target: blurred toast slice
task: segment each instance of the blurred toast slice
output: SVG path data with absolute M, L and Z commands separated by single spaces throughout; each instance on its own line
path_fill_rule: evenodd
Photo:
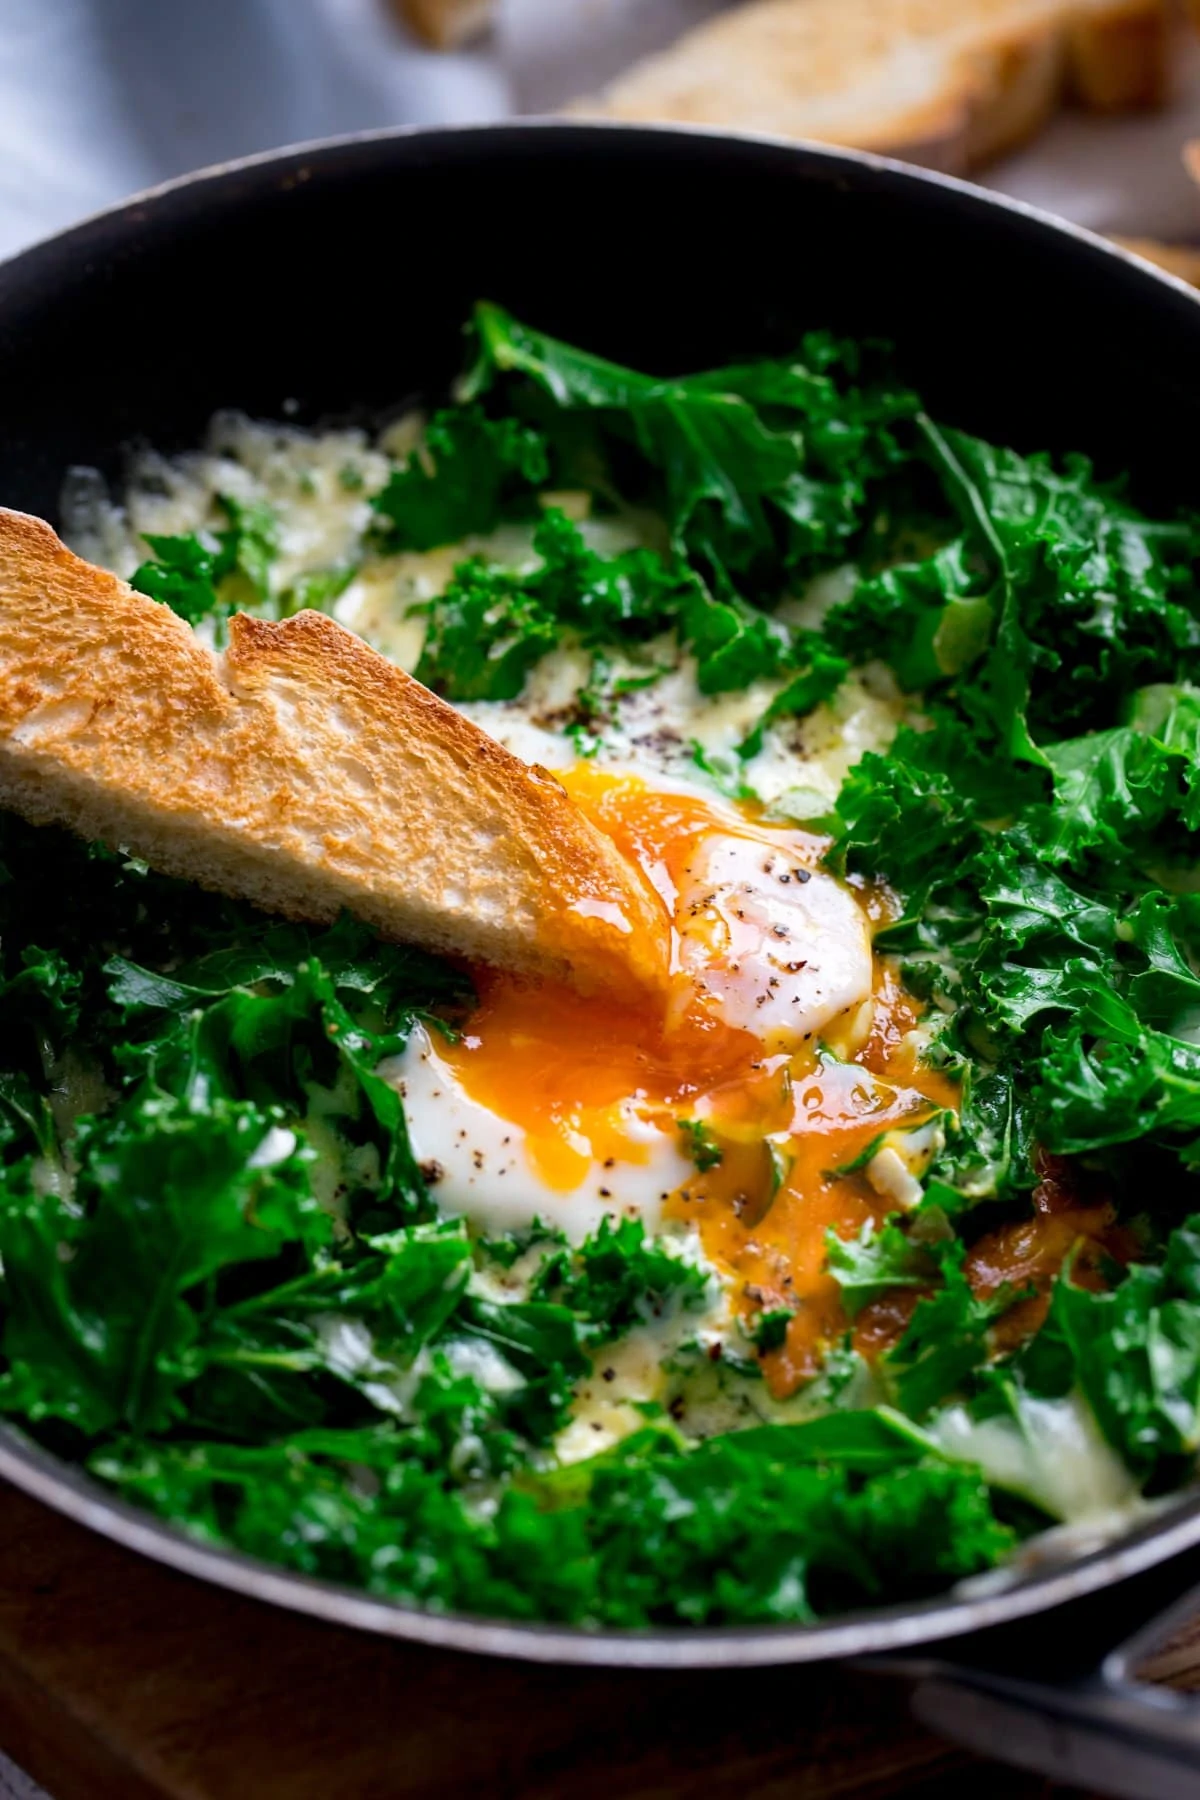
M 577 101 L 570 110 L 594 116 L 723 125 L 863 147 L 952 170 L 974 167 L 1026 141 L 1069 97 L 1097 110 L 1114 111 L 1158 105 L 1167 96 L 1172 28 L 1170 0 L 750 0 L 692 31 L 664 52 L 635 65 L 594 100 Z
M 394 8 L 415 33 L 431 46 L 441 49 L 455 48 L 482 33 L 491 24 L 494 11 L 494 0 L 392 0 Z
M 532 976 L 548 976 L 633 998 L 666 988 L 668 931 L 662 906 L 607 838 L 586 820 L 556 780 L 511 755 L 468 720 L 327 616 L 307 611 L 278 624 L 241 616 L 231 619 L 228 651 L 219 658 L 172 611 L 70 553 L 42 520 L 0 510 L 0 803 L 38 824 L 51 822 L 131 851 L 157 869 L 292 917 L 324 921 L 347 908 L 389 936 Z

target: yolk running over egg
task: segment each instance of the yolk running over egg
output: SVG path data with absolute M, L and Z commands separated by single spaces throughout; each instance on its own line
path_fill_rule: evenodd
M 708 1256 L 731 1275 L 746 1315 L 785 1308 L 793 1314 L 785 1342 L 763 1360 L 772 1390 L 786 1394 L 819 1365 L 824 1349 L 847 1330 L 836 1283 L 825 1271 L 827 1230 L 850 1236 L 897 1204 L 865 1152 L 890 1131 L 912 1132 L 957 1103 L 953 1084 L 918 1061 L 910 1036 L 919 1009 L 871 947 L 871 932 L 890 915 L 886 894 L 837 880 L 820 866 L 825 839 L 767 823 L 700 794 L 665 791 L 585 765 L 560 777 L 583 809 L 646 874 L 674 922 L 673 998 L 666 1021 L 608 1001 L 488 973 L 479 979 L 480 1001 L 457 1042 L 436 1046 L 438 1082 L 513 1130 L 521 1145 L 525 1167 L 506 1166 L 529 1211 L 553 1222 L 559 1201 L 565 1228 L 600 1211 L 638 1212 L 654 1230 L 663 1217 L 694 1221 Z M 568 1201 L 587 1182 L 591 1212 L 570 1214 Z M 707 1155 L 689 1156 L 695 1124 L 703 1124 Z M 465 1193 L 454 1209 L 472 1211 Z

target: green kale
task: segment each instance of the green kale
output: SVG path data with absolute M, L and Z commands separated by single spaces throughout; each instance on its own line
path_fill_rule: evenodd
M 478 405 L 440 410 L 429 422 L 420 445 L 370 501 L 376 516 L 372 540 L 381 551 L 427 550 L 471 536 L 491 533 L 504 519 L 526 517 L 535 512 L 537 491 L 549 483 L 550 469 L 546 440 L 541 434 L 509 418 L 490 419 Z
M 295 1137 L 253 1104 L 211 1100 L 202 1112 L 167 1097 L 145 1101 L 132 1116 L 119 1111 L 80 1134 L 75 1205 L 50 1202 L 18 1181 L 4 1192 L 0 1229 L 6 1291 L 2 1405 L 31 1419 L 61 1418 L 91 1436 L 118 1424 L 135 1432 L 161 1430 L 186 1410 L 180 1391 L 200 1372 L 200 1324 L 189 1296 L 219 1270 L 247 1261 L 274 1259 L 285 1242 L 310 1233 L 316 1211 Z
M 192 625 L 208 617 L 220 623 L 245 602 L 262 605 L 271 599 L 271 568 L 278 554 L 278 522 L 274 511 L 263 502 L 243 502 L 224 494 L 218 499 L 230 522 L 228 529 L 205 535 L 147 535 L 144 539 L 157 560 L 142 563 L 130 578 L 132 587 L 167 605 Z
M 685 1152 L 691 1159 L 700 1173 L 706 1173 L 719 1166 L 723 1159 L 723 1151 L 719 1142 L 709 1127 L 701 1120 L 679 1120 L 679 1128 Z
M 1040 1067 L 1031 1073 L 1041 1137 L 1051 1151 L 1070 1153 L 1090 1152 L 1142 1139 L 1164 1136 L 1179 1152 L 1190 1169 L 1200 1160 L 1200 1046 L 1142 1024 L 1130 1002 L 1115 991 L 1101 972 L 1078 969 L 1066 989 L 1063 1010 L 1072 1016 L 1044 1034 Z
M 566 1423 L 573 1382 L 588 1372 L 589 1364 L 581 1346 L 587 1341 L 589 1320 L 580 1318 L 569 1303 L 557 1303 L 541 1298 L 546 1289 L 539 1284 L 531 1301 L 499 1304 L 468 1294 L 456 1314 L 456 1326 L 465 1336 L 489 1343 L 519 1374 L 523 1383 L 504 1399 L 503 1414 L 531 1443 L 544 1444 Z
M 759 1314 L 752 1331 L 752 1340 L 759 1355 L 764 1356 L 782 1347 L 786 1341 L 791 1320 L 794 1315 L 789 1308 L 768 1309 Z
M 847 659 L 830 648 L 817 633 L 796 630 L 792 633 L 787 655 L 788 678 L 783 687 L 771 701 L 754 727 L 738 747 L 738 755 L 746 760 L 756 756 L 763 747 L 765 730 L 781 718 L 806 715 L 834 695 L 849 672 L 850 665 Z
M 711 574 L 737 576 L 768 589 L 844 558 L 869 523 L 878 488 L 910 459 L 915 399 L 908 391 L 864 371 L 864 351 L 821 334 L 810 335 L 795 359 L 741 365 L 687 377 L 659 377 L 641 374 L 574 348 L 528 327 L 494 305 L 480 304 L 474 314 L 479 356 L 463 388 L 473 398 L 502 382 L 532 384 L 538 398 L 537 416 L 551 432 L 567 421 L 592 428 L 600 460 L 622 469 L 632 460 L 640 472 L 622 482 L 628 498 L 657 500 L 668 519 L 676 546 L 697 559 Z
M 194 624 L 207 617 L 225 618 L 233 608 L 223 604 L 217 589 L 231 566 L 222 547 L 211 548 L 194 533 L 179 536 L 147 535 L 144 540 L 157 560 L 142 562 L 130 578 L 131 587 L 168 606 L 188 622 Z
M 687 1310 L 702 1307 L 708 1295 L 709 1277 L 703 1269 L 648 1241 L 641 1221 L 625 1217 L 615 1227 L 607 1216 L 598 1230 L 574 1252 L 561 1251 L 549 1258 L 538 1273 L 534 1294 L 551 1297 L 570 1309 L 581 1321 L 589 1342 L 608 1343 L 673 1305 Z
M 532 539 L 539 566 L 524 574 L 492 565 L 479 556 L 460 563 L 442 594 L 414 609 L 427 618 L 426 637 L 416 675 L 429 686 L 453 700 L 512 698 L 520 693 L 530 668 L 572 631 L 587 645 L 616 642 L 625 637 L 651 636 L 676 623 L 681 606 L 700 588 L 694 575 L 652 551 L 637 548 L 606 559 L 589 550 L 580 532 L 556 509 L 544 515 Z
M 415 677 L 436 692 L 455 701 L 512 699 L 521 693 L 528 671 L 559 642 L 559 627 L 529 583 L 477 556 L 460 564 L 440 596 L 415 608 L 427 617 L 426 633 Z
M 1113 1285 L 1099 1290 L 1076 1285 L 1069 1265 L 1055 1284 L 1049 1318 L 1041 1333 L 1017 1359 L 1017 1372 L 1033 1393 L 1063 1393 L 1073 1384 L 1081 1388 L 1106 1438 L 1141 1479 L 1160 1488 L 1179 1479 L 1200 1445 L 1200 1216 L 1192 1216 L 1170 1233 L 1159 1262 L 1136 1263 L 1125 1272 L 1111 1271 Z
M 962 1084 L 958 1112 L 947 1121 L 947 1142 L 935 1165 L 936 1173 L 925 1182 L 925 1208 L 936 1209 L 952 1220 L 984 1199 L 1010 1199 L 1035 1184 L 1032 1108 L 1029 1094 L 1014 1059 L 991 1066 L 962 1057 L 955 1059 L 955 1070 Z
M 886 1357 L 886 1370 L 899 1406 L 913 1418 L 922 1418 L 943 1401 L 960 1391 L 967 1379 L 987 1361 L 990 1354 L 988 1332 L 996 1317 L 1010 1305 L 1014 1296 L 1003 1289 L 987 1299 L 975 1296 L 964 1270 L 964 1247 L 958 1239 L 941 1242 L 936 1248 L 943 1280 L 935 1292 L 919 1300 L 904 1335 Z
M 388 1381 L 400 1385 L 420 1350 L 442 1330 L 459 1303 L 470 1272 L 470 1248 L 460 1227 L 437 1224 L 411 1227 L 380 1236 L 362 1235 L 355 1247 L 343 1246 L 339 1254 L 324 1246 L 308 1272 L 226 1304 L 211 1318 L 202 1345 L 202 1368 L 188 1398 L 192 1428 L 253 1440 L 264 1435 L 325 1424 L 333 1425 L 364 1412 Z
M 230 520 L 230 529 L 219 537 L 231 570 L 238 572 L 248 584 L 255 599 L 263 603 L 269 599 L 271 590 L 271 568 L 279 553 L 278 521 L 272 508 L 264 502 L 242 502 L 230 495 L 221 495 L 218 500 Z
M 993 1514 L 986 1487 L 975 1474 L 934 1461 L 895 1466 L 863 1479 L 830 1464 L 797 1464 L 741 1448 L 737 1435 L 716 1440 L 689 1456 L 652 1460 L 632 1468 L 599 1470 L 593 1484 L 587 1518 L 588 1537 L 601 1569 L 599 1602 L 606 1622 L 630 1626 L 675 1621 L 696 1624 L 814 1618 L 832 1610 L 875 1602 L 884 1593 L 911 1599 L 991 1564 L 1013 1540 Z
M 511 1269 L 520 1258 L 535 1248 L 561 1249 L 567 1246 L 568 1240 L 563 1232 L 539 1218 L 534 1219 L 526 1229 L 508 1233 L 498 1237 L 481 1237 L 476 1240 L 476 1247 L 483 1259 L 497 1264 L 504 1269 Z
M 533 547 L 542 564 L 531 582 L 543 607 L 560 625 L 573 628 L 587 646 L 633 642 L 655 636 L 675 625 L 689 606 L 703 596 L 702 584 L 681 559 L 639 546 L 605 558 L 589 548 L 580 529 L 557 508 L 548 509 L 534 533 Z
M 606 558 L 589 549 L 580 531 L 557 509 L 549 510 L 537 528 L 532 543 L 540 564 L 525 573 L 503 568 L 476 556 L 459 564 L 441 594 L 412 608 L 428 622 L 417 678 L 453 700 L 512 699 L 520 694 L 530 669 L 569 634 L 588 648 L 632 644 L 674 629 L 682 646 L 695 656 L 698 688 L 706 694 L 740 690 L 753 681 L 789 678 L 740 752 L 744 757 L 761 749 L 763 729 L 778 717 L 806 712 L 837 688 L 850 666 L 811 632 L 794 631 L 732 594 L 718 599 L 680 557 L 638 547 Z M 636 676 L 619 690 L 645 684 Z
M 306 609 L 330 611 L 333 602 L 343 594 L 359 573 L 357 565 L 349 564 L 338 568 L 316 569 L 303 572 L 280 594 L 279 617 L 286 618 Z
M 852 1319 L 866 1306 L 897 1287 L 926 1291 L 937 1281 L 937 1265 L 929 1254 L 893 1221 L 889 1220 L 879 1229 L 869 1220 L 857 1239 L 847 1240 L 831 1230 L 826 1235 L 827 1267 L 838 1283 L 846 1312 Z
M 825 1447 L 788 1444 L 789 1428 L 733 1435 L 689 1453 L 675 1451 L 665 1433 L 643 1433 L 572 1474 L 567 1503 L 510 1487 L 490 1518 L 474 1513 L 413 1455 L 409 1433 L 395 1428 L 299 1432 L 284 1446 L 247 1449 L 203 1442 L 176 1446 L 116 1444 L 93 1460 L 93 1470 L 130 1497 L 208 1536 L 327 1579 L 362 1581 L 378 1593 L 415 1603 L 491 1615 L 633 1629 L 654 1625 L 811 1620 L 850 1605 L 921 1597 L 995 1562 L 1016 1540 L 993 1512 L 986 1487 L 974 1472 L 915 1452 L 912 1441 L 869 1413 L 848 1432 L 828 1433 Z M 355 1467 L 373 1472 L 371 1489 L 350 1476 Z

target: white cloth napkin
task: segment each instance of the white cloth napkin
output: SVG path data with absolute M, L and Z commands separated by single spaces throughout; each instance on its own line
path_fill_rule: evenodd
M 50 1797 L 14 1764 L 0 1753 L 0 1800 L 50 1800 Z
M 0 256 L 142 188 L 203 165 L 292 142 L 389 124 L 473 120 L 502 116 L 512 108 L 506 78 L 493 51 L 439 57 L 409 40 L 381 0 L 75 0 L 0 0 Z

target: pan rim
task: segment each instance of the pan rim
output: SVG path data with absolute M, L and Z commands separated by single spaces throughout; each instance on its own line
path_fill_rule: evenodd
M 989 1593 L 967 1596 L 950 1592 L 923 1602 L 851 1613 L 818 1624 L 656 1628 L 648 1631 L 618 1631 L 427 1610 L 344 1584 L 292 1571 L 231 1547 L 207 1543 L 113 1495 L 81 1468 L 58 1459 L 8 1422 L 0 1422 L 0 1477 L 52 1510 L 109 1541 L 175 1571 L 231 1592 L 324 1622 L 441 1649 L 559 1665 L 670 1670 L 765 1667 L 908 1652 L 1053 1610 L 1147 1571 L 1200 1545 L 1200 1487 L 1187 1490 L 1163 1512 L 1084 1555 L 1047 1568 Z
M 813 1625 L 774 1625 L 619 1632 L 426 1611 L 343 1584 L 293 1572 L 231 1548 L 206 1543 L 114 1496 L 86 1472 L 48 1453 L 10 1422 L 0 1421 L 0 1478 L 97 1535 L 184 1575 L 321 1621 L 449 1650 L 574 1666 L 701 1670 L 791 1664 L 905 1651 L 1031 1616 L 1099 1591 L 1200 1545 L 1200 1487 L 1185 1492 L 1165 1510 L 1098 1548 L 981 1595 L 946 1594 L 920 1604 L 863 1611 Z M 652 143 L 682 139 L 712 149 L 765 150 L 836 178 L 838 169 L 943 194 L 1122 264 L 1162 298 L 1173 291 L 1200 312 L 1200 291 L 1086 228 L 944 172 L 915 167 L 875 153 L 764 133 L 694 126 L 540 116 L 492 123 L 384 127 L 292 144 L 201 168 L 152 186 L 38 240 L 0 262 L 0 315 L 12 286 L 60 257 L 75 257 L 83 274 L 88 241 L 108 226 L 153 230 L 155 213 L 181 197 L 199 200 L 246 175 L 298 186 L 311 178 L 310 164 L 417 142 L 436 157 L 439 147 L 546 141 L 554 137 Z
M 89 235 L 95 228 L 125 216 L 136 221 L 144 209 L 231 178 L 360 149 L 365 150 L 410 142 L 490 140 L 568 136 L 657 141 L 678 139 L 716 146 L 743 146 L 799 155 L 802 159 L 897 177 L 904 183 L 957 196 L 983 210 L 1026 221 L 1105 256 L 1200 309 L 1200 290 L 1100 233 L 1027 202 L 944 171 L 926 168 L 872 151 L 773 133 L 667 121 L 647 122 L 539 114 L 504 120 L 383 126 L 292 143 L 203 166 L 146 187 L 41 237 L 0 259 L 0 283 L 22 267 Z M 296 170 L 297 186 L 310 176 L 302 167 Z

